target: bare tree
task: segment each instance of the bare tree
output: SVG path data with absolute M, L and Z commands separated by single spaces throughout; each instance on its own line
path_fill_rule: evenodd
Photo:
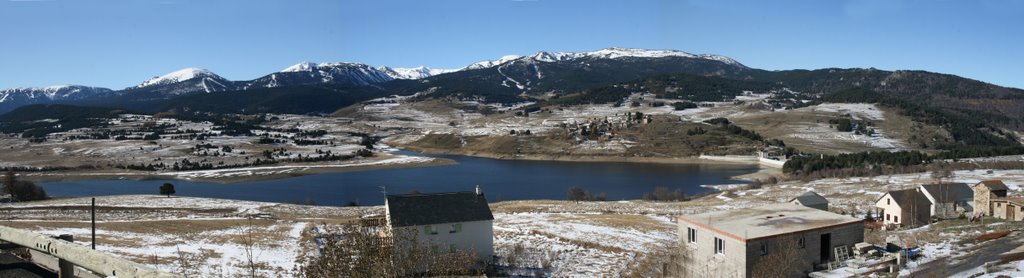
M 806 249 L 801 249 L 797 238 L 782 238 L 781 240 L 765 242 L 768 253 L 760 257 L 753 265 L 751 272 L 752 277 L 780 278 L 791 277 L 806 277 L 807 271 L 812 269 L 812 263 L 805 259 L 805 255 Z
M 322 242 L 319 256 L 312 256 L 305 259 L 299 269 L 299 274 L 305 277 L 396 277 L 419 276 L 445 276 L 475 274 L 479 273 L 476 254 L 468 251 L 433 245 L 429 242 L 421 242 L 417 240 L 416 231 L 408 229 L 395 229 L 382 235 L 379 230 L 366 229 L 357 225 L 344 225 L 318 240 Z
M 571 201 L 576 201 L 574 202 L 578 203 L 581 201 L 586 200 L 587 194 L 583 189 L 578 186 L 573 186 L 568 189 L 567 194 L 567 199 Z
M 248 277 L 255 278 L 259 269 L 259 264 L 257 261 L 262 252 L 257 253 L 256 248 L 258 240 L 255 235 L 256 228 L 253 222 L 253 217 L 251 216 L 247 218 L 247 222 L 241 227 L 241 242 L 243 249 L 245 261 L 243 263 L 245 268 L 248 272 Z

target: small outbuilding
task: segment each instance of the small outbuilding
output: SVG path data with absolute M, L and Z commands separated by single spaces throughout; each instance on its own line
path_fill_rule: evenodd
M 992 200 L 993 206 L 993 212 L 992 216 L 998 218 L 1013 221 L 1024 221 L 1024 198 L 1016 197 L 1005 197 L 1003 198 L 999 198 Z
M 800 205 L 817 209 L 828 211 L 828 200 L 822 196 L 812 191 L 808 191 L 790 200 L 789 203 Z

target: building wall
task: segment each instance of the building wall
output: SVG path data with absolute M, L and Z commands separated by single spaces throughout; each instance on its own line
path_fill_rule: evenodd
M 891 196 L 887 194 L 880 199 L 876 203 L 876 207 L 882 210 L 879 217 L 885 225 L 899 225 L 902 223 L 904 215 L 900 206 Z M 897 219 L 893 216 L 899 216 L 899 219 Z
M 454 244 L 458 250 L 474 252 L 481 261 L 491 261 L 493 254 L 493 223 L 489 220 L 485 221 L 479 221 L 455 223 L 401 227 L 401 229 L 415 235 L 414 240 L 419 243 L 437 247 L 440 252 L 449 252 L 450 244 Z M 463 229 L 459 232 L 452 232 L 452 224 L 461 224 Z M 430 226 L 436 231 L 436 235 L 425 232 L 425 226 Z
M 852 245 L 864 241 L 864 226 L 862 222 L 774 237 L 744 241 L 732 238 L 684 221 L 679 221 L 679 230 L 681 243 L 686 250 L 687 254 L 681 263 L 687 271 L 683 277 L 748 277 L 761 276 L 756 268 L 772 266 L 756 264 L 762 259 L 761 248 L 762 243 L 768 245 L 768 256 L 782 251 L 783 245 L 790 245 L 803 256 L 794 260 L 802 260 L 796 265 L 805 267 L 803 275 L 796 275 L 793 277 L 806 277 L 806 273 L 812 272 L 815 265 L 823 264 L 820 254 L 822 246 L 821 235 L 830 234 L 830 246 L 823 246 L 828 249 L 830 260 L 834 259 L 833 248 L 845 245 L 852 251 Z M 726 242 L 724 254 L 714 254 L 714 241 L 715 237 L 722 238 Z M 697 230 L 697 243 L 687 243 L 687 228 L 693 228 Z M 806 242 L 803 248 L 799 247 L 798 241 L 802 236 Z
M 990 191 L 984 185 L 978 184 L 973 187 L 972 189 L 974 193 L 974 199 L 973 204 L 974 214 L 979 215 L 992 216 L 992 212 L 991 199 L 993 197 Z
M 997 201 L 993 203 L 993 212 L 992 216 L 997 218 L 1014 221 L 1024 221 L 1024 210 L 1020 204 L 1011 203 L 1004 201 Z M 1010 213 L 1011 209 L 1013 212 L 1011 217 Z
M 681 264 L 685 273 L 682 277 L 745 277 L 746 273 L 746 246 L 744 242 L 689 223 L 685 221 L 679 221 L 679 231 L 684 253 Z M 714 237 L 720 238 L 725 242 L 724 254 L 715 254 L 714 245 Z M 687 238 L 687 228 L 693 228 L 697 230 L 696 243 L 688 243 Z
M 803 275 L 796 275 L 792 277 L 806 277 L 807 273 L 813 271 L 814 266 L 827 263 L 821 260 L 821 249 L 825 247 L 829 255 L 829 260 L 835 260 L 834 248 L 841 246 L 847 246 L 848 251 L 853 251 L 853 245 L 864 241 L 864 226 L 862 222 L 858 222 L 846 225 L 807 231 L 795 234 L 769 238 L 752 240 L 747 242 L 747 270 L 746 277 L 758 277 L 765 276 L 760 268 L 770 268 L 781 267 L 774 264 L 777 260 L 761 265 L 757 263 L 763 258 L 768 258 L 777 252 L 786 252 L 782 248 L 795 248 L 796 253 L 802 254 L 802 262 L 790 261 L 786 260 L 784 264 L 788 266 L 800 266 L 805 267 Z M 830 234 L 830 246 L 822 246 L 821 235 Z M 762 256 L 761 250 L 762 242 L 769 247 L 767 255 Z M 799 247 L 798 240 L 802 237 L 806 241 L 803 248 Z

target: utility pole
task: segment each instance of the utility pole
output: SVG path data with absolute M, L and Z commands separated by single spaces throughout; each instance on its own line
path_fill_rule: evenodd
M 91 246 L 94 251 L 96 248 L 96 227 L 95 206 L 95 197 L 90 200 L 92 201 L 91 208 Z

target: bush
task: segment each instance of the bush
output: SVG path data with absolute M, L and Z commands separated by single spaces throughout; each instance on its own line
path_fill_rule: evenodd
M 9 170 L 3 180 L 4 192 L 10 194 L 14 201 L 35 201 L 48 199 L 48 195 L 43 188 L 30 181 L 21 181 L 17 180 L 15 174 Z

